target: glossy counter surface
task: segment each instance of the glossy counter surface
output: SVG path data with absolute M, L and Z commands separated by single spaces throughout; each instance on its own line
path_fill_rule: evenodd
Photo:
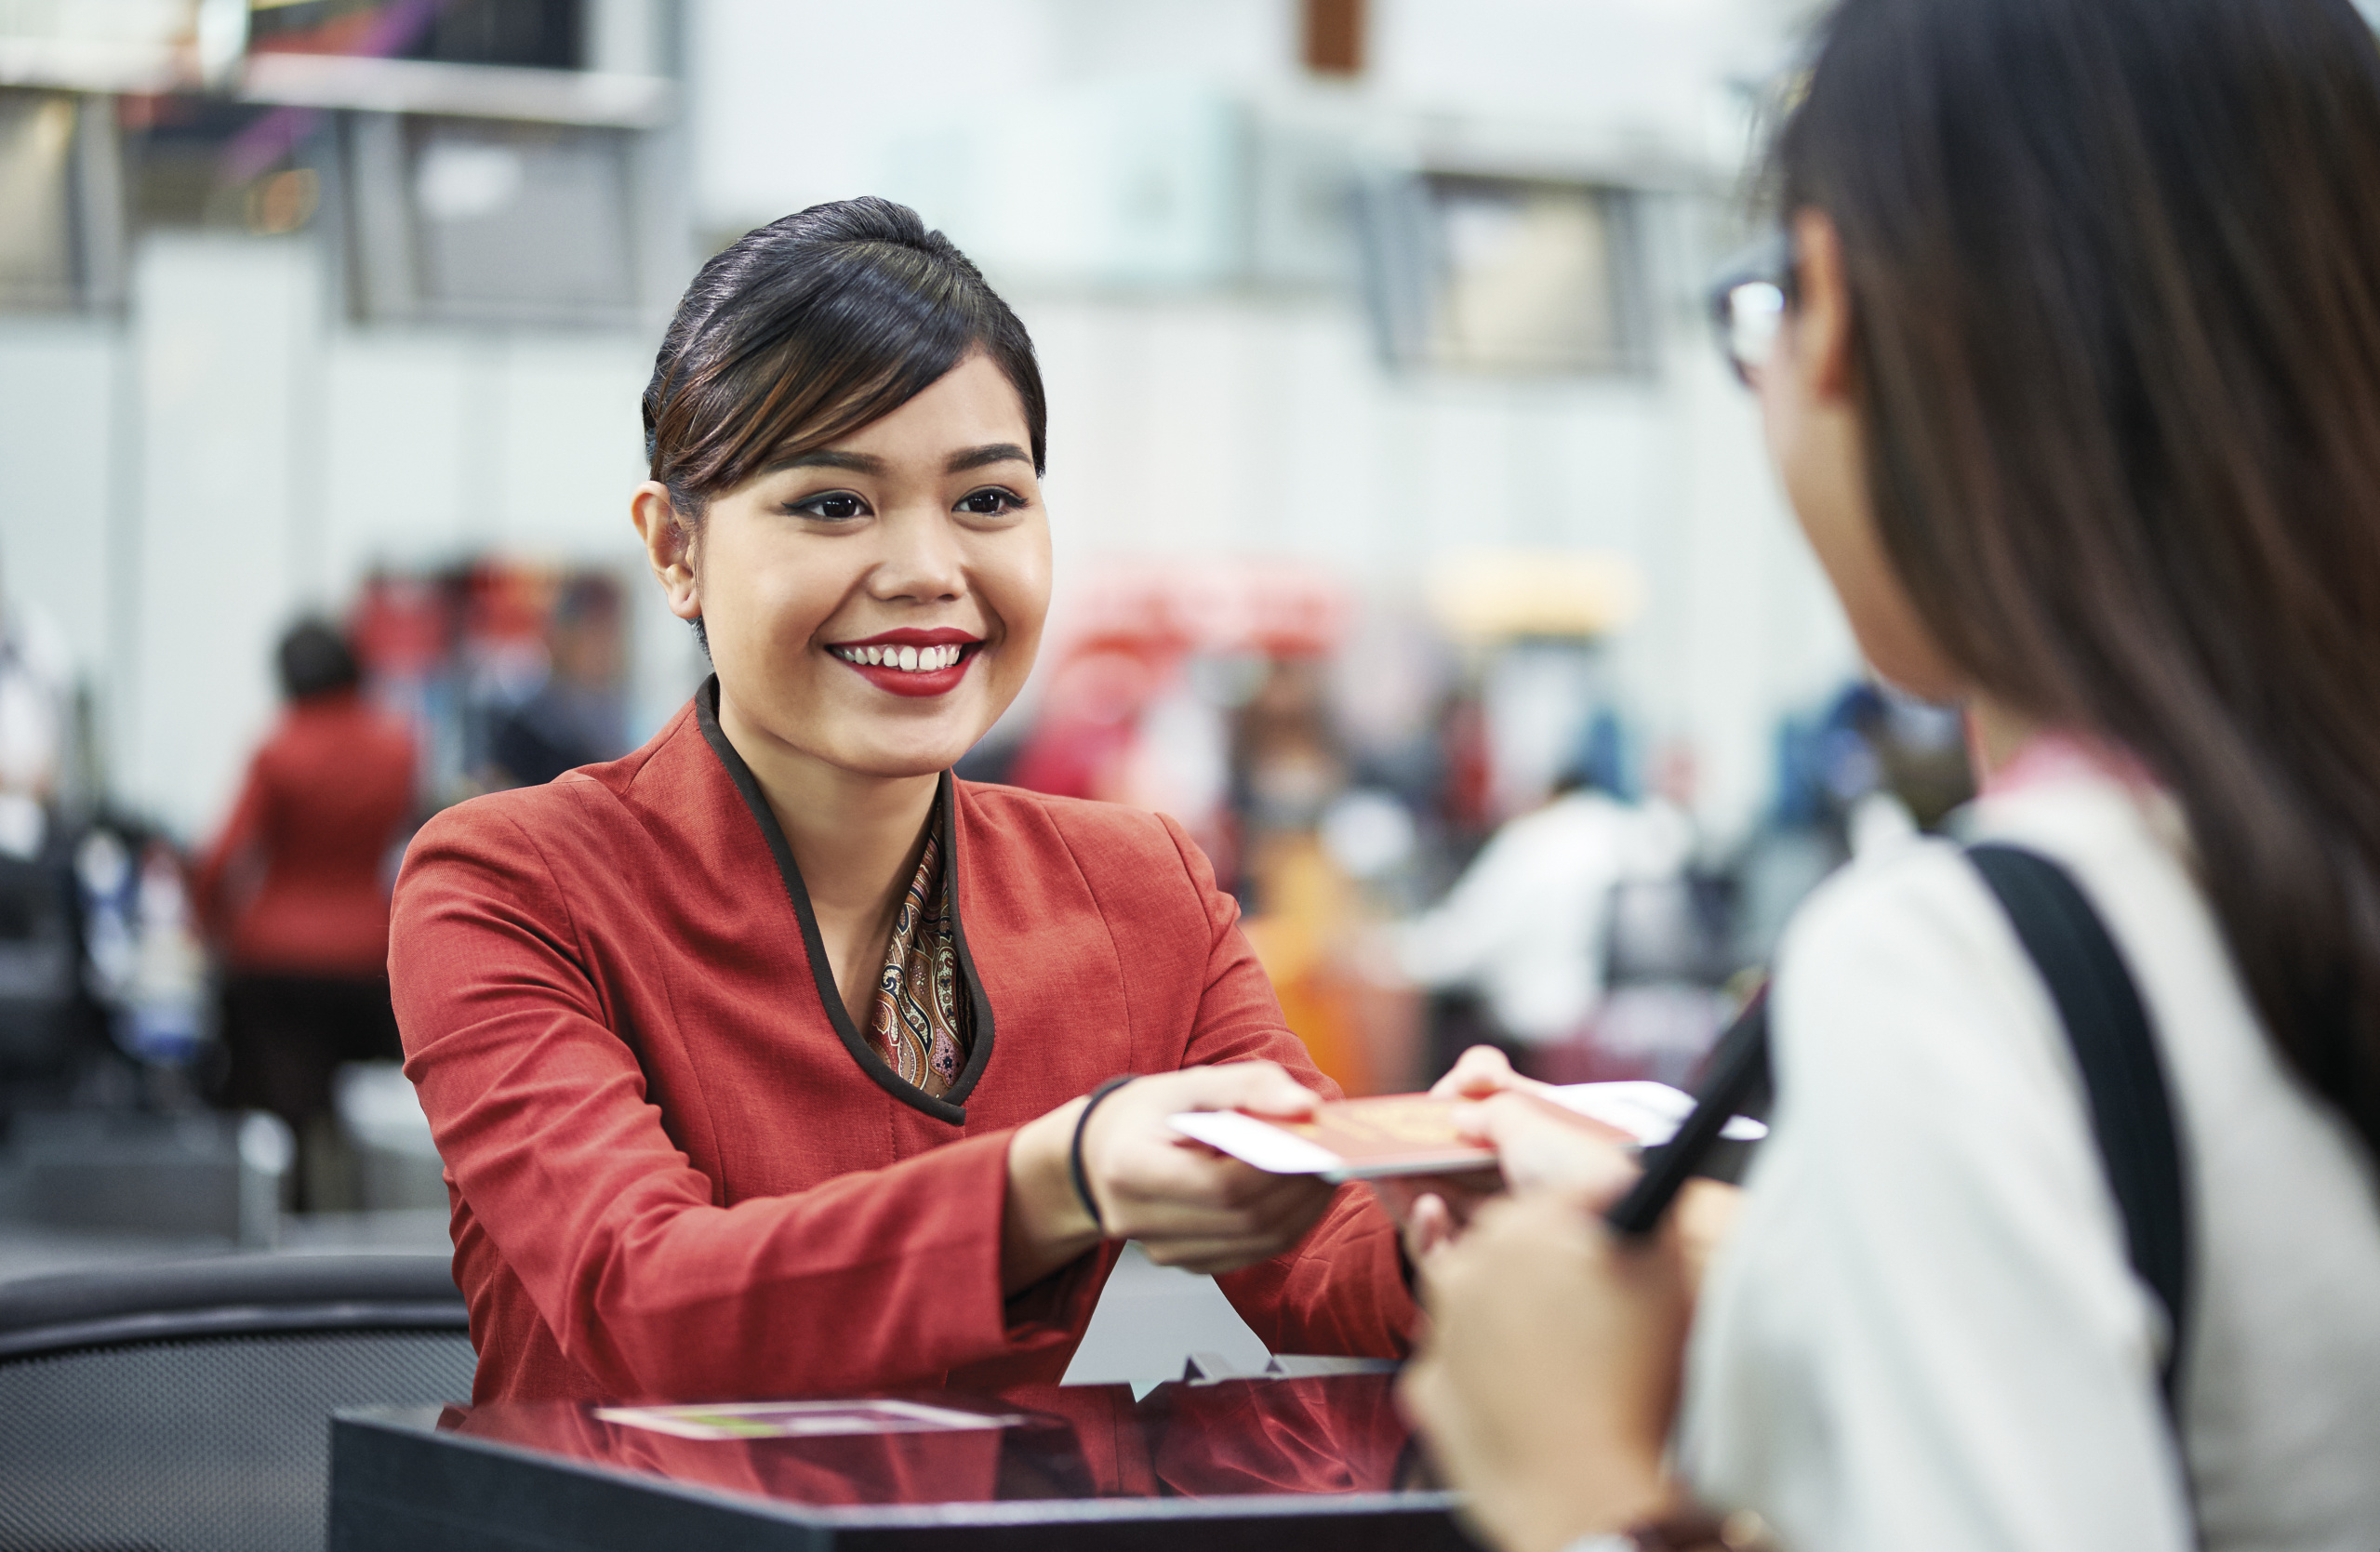
M 382 1410 L 343 1414 L 334 1426 L 331 1546 L 338 1552 L 430 1545 L 461 1548 L 803 1547 L 1132 1547 L 1462 1548 L 1445 1494 L 1427 1486 L 1419 1456 L 1393 1406 L 1390 1375 L 1359 1374 L 1162 1386 L 1137 1402 L 1125 1386 L 1026 1389 L 991 1398 L 929 1390 L 897 1393 L 910 1406 L 876 1415 L 794 1417 L 792 1426 L 870 1428 L 797 1437 L 681 1437 L 573 1405 Z M 765 1424 L 746 1414 L 694 1419 L 692 1426 L 715 1433 Z M 896 1431 L 911 1414 L 928 1431 Z

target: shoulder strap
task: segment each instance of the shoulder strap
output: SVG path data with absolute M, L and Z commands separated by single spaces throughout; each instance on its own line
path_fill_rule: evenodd
M 2160 1054 L 2136 987 L 2103 922 L 2066 869 L 2038 853 L 1998 842 L 1968 847 L 1968 856 L 2000 901 L 2052 993 L 2084 1081 L 2096 1144 L 2124 1222 L 2131 1265 L 2164 1306 L 2173 1331 L 2160 1380 L 2169 1415 L 2178 1424 L 2176 1382 L 2188 1325 L 2188 1220 L 2177 1131 Z

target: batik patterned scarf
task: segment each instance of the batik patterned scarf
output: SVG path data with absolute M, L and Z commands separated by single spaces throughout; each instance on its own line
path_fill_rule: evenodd
M 958 972 L 951 882 L 943 874 L 937 836 L 929 832 L 918 869 L 903 897 L 880 975 L 871 1036 L 878 1054 L 904 1080 L 929 1095 L 939 1098 L 951 1089 L 964 1064 L 971 1041 L 971 1018 Z

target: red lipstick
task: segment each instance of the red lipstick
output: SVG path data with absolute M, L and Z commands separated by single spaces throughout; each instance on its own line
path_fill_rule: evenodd
M 907 697 L 931 697 L 949 693 L 963 681 L 982 640 L 963 629 L 946 627 L 930 629 L 900 628 L 858 640 L 829 643 L 825 650 L 882 690 Z

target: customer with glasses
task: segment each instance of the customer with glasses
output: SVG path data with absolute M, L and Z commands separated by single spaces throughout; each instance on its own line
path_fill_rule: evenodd
M 1774 154 L 1784 235 L 1722 294 L 1719 316 L 1793 507 L 1877 671 L 1926 699 L 1965 704 L 1985 785 L 1976 828 L 2065 871 L 2138 995 L 2148 1066 L 2124 1083 L 2094 1072 L 2086 1040 L 2121 1020 L 2116 1002 L 2081 1018 L 2041 971 L 2087 935 L 2024 936 L 1995 902 L 1985 855 L 1929 842 L 1855 867 L 1815 896 L 1785 940 L 1771 1003 L 1778 1106 L 1731 1236 L 1702 1277 L 1680 1231 L 1638 1248 L 1593 1220 L 1631 1172 L 1515 1094 L 1496 1094 L 1477 1116 L 1522 1187 L 1453 1238 L 1444 1200 L 1421 1201 L 1431 1339 L 1405 1393 L 1429 1440 L 1503 1551 L 1779 1544 L 1801 1552 L 2237 1548 L 2365 1551 L 2380 1544 L 2380 49 L 2349 0 L 1845 0 Z M 2110 1134 L 2168 1096 L 2183 1241 L 2170 1287 L 2150 1264 Z M 1457 1081 L 1473 1094 L 1519 1087 L 1483 1056 Z

